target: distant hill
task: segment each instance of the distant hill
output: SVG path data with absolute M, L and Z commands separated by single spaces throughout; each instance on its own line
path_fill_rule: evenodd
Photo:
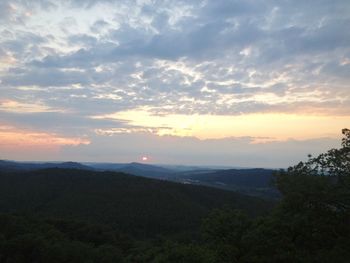
M 77 169 L 62 169 L 52 168 L 43 170 L 23 172 L 0 172 L 0 213 L 22 213 L 45 217 L 82 220 L 109 225 L 121 232 L 131 233 L 136 236 L 143 237 L 155 236 L 159 233 L 172 235 L 195 231 L 211 209 L 228 205 L 234 208 L 242 209 L 252 216 L 261 214 L 272 208 L 272 203 L 260 199 L 222 190 L 199 186 L 187 185 L 127 175 L 114 172 L 101 172 Z
M 91 170 L 94 168 L 75 162 L 47 162 L 43 163 L 39 162 L 38 163 L 32 162 L 19 162 L 3 160 L 0 160 L 0 170 L 5 171 L 27 171 L 43 169 L 52 168 L 73 169 Z
M 236 169 L 218 169 L 202 167 L 186 166 L 162 166 L 138 163 L 135 162 L 126 164 L 90 163 L 88 165 L 98 170 L 113 171 L 123 172 L 129 174 L 151 178 L 159 179 L 183 183 L 185 184 L 202 185 L 243 193 L 248 195 L 257 196 L 268 198 L 279 198 L 279 194 L 275 188 L 271 183 L 273 178 L 273 174 L 277 170 L 257 168 L 250 169 L 246 168 Z
M 130 163 L 89 163 L 65 162 L 61 163 L 57 162 L 37 163 L 6 161 L 0 159 L 0 170 L 5 171 L 31 171 L 50 168 L 77 169 L 82 170 L 110 171 L 126 173 L 127 174 L 182 183 L 184 184 L 203 185 L 238 192 L 249 195 L 270 198 L 279 198 L 279 194 L 275 188 L 271 185 L 272 175 L 275 170 L 269 169 L 220 169 L 186 166 L 161 166 L 134 162 Z
M 273 174 L 277 170 L 256 168 L 257 169 L 241 169 L 211 170 L 197 170 L 179 173 L 172 180 L 186 183 L 204 185 L 243 193 L 256 196 L 276 198 L 280 195 L 272 184 Z
M 94 163 L 90 163 L 89 165 L 94 168 L 96 169 L 108 171 L 115 171 L 122 172 L 134 175 L 152 178 L 164 179 L 175 173 L 175 171 L 173 170 L 154 165 L 138 163 L 137 162 L 133 162 L 131 163 L 122 164 Z

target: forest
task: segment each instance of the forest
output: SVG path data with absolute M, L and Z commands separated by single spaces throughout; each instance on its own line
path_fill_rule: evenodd
M 278 200 L 246 196 L 242 194 L 203 186 L 183 184 L 127 175 L 122 173 L 60 168 L 52 168 L 33 171 L 0 171 L 0 263 L 49 262 L 174 262 L 241 262 L 245 263 L 302 262 L 350 262 L 350 130 L 342 129 L 343 137 L 340 149 L 333 149 L 283 170 L 275 172 L 271 183 L 277 188 L 281 195 Z

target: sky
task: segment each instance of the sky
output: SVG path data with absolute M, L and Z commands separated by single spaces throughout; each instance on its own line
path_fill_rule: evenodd
M 350 0 L 322 0 L 312 1 L 290 0 L 162 0 L 55 0 L 0 0 L 0 159 L 35 161 L 139 162 L 166 164 L 239 166 L 244 167 L 286 167 L 306 159 L 307 154 L 315 155 L 340 145 L 341 129 L 350 126 Z

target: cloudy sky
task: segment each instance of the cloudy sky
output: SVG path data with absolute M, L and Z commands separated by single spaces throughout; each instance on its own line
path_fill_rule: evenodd
M 256 167 L 285 167 L 305 158 L 308 153 L 315 154 L 340 145 L 341 129 L 350 126 L 350 0 L 322 0 L 312 1 L 290 0 L 187 0 L 136 0 L 121 1 L 107 0 L 0 0 L 0 159 L 29 160 L 58 160 L 124 162 L 139 161 L 145 155 L 151 163 L 245 166 Z

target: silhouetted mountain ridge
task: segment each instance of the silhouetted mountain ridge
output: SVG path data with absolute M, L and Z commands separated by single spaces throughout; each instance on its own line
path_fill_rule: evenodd
M 277 198 L 278 194 L 271 184 L 272 174 L 276 171 L 271 169 L 263 169 L 259 168 L 249 169 L 217 169 L 197 167 L 196 168 L 189 166 L 187 171 L 185 170 L 186 166 L 182 166 L 180 170 L 176 168 L 164 167 L 157 165 L 133 162 L 131 163 L 85 163 L 83 164 L 75 162 L 52 162 L 34 163 L 24 162 L 0 161 L 0 169 L 4 171 L 29 171 L 50 168 L 62 168 L 86 170 L 107 171 L 111 171 L 120 172 L 133 175 L 151 178 L 178 182 L 186 184 L 203 185 L 233 191 L 237 191 L 246 194 L 256 196 Z
M 77 162 L 70 162 L 72 161 L 66 162 L 19 162 L 4 160 L 0 160 L 0 169 L 3 170 L 19 171 L 24 170 L 26 171 L 43 169 L 52 168 L 59 168 L 74 169 L 91 170 L 95 168 L 91 167 L 90 167 Z
M 258 168 L 252 169 L 236 169 L 214 170 L 215 171 L 207 170 L 200 170 L 178 173 L 172 180 L 186 183 L 204 185 L 229 190 L 236 191 L 247 194 L 256 196 L 278 198 L 279 194 L 272 183 L 273 175 L 277 170 Z

